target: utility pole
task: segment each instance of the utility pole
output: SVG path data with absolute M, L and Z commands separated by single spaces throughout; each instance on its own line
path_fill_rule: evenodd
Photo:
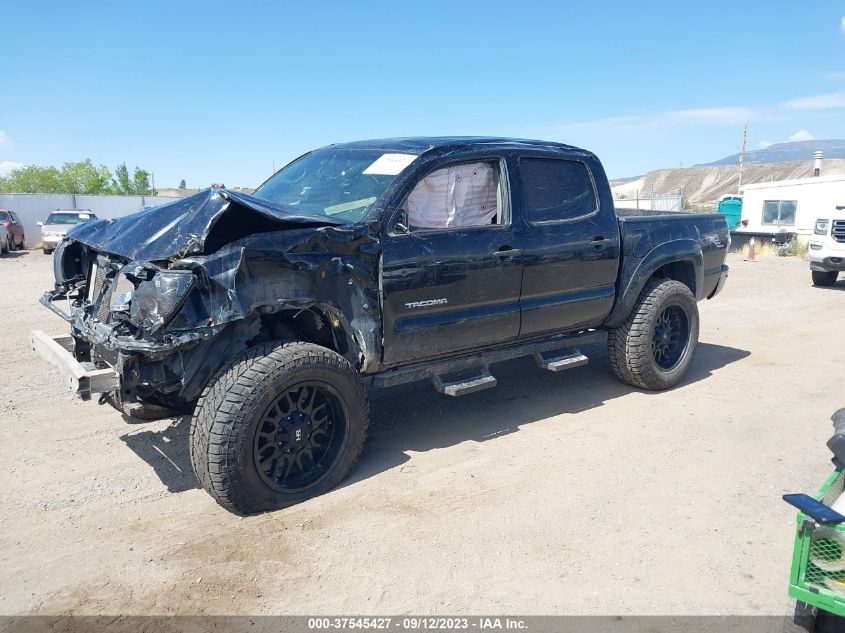
M 740 152 L 739 161 L 739 173 L 738 194 L 741 193 L 741 189 L 743 180 L 743 169 L 745 156 L 747 145 L 747 138 L 748 122 L 746 122 L 744 126 L 742 147 Z

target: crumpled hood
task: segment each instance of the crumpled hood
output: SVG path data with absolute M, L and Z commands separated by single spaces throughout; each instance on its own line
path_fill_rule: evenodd
M 336 226 L 344 223 L 324 216 L 298 214 L 293 210 L 262 199 L 234 191 L 219 189 L 208 189 L 188 197 L 118 218 L 95 220 L 76 225 L 67 232 L 67 236 L 98 251 L 126 257 L 131 260 L 156 261 L 196 254 L 209 254 L 224 245 L 251 234 L 290 229 L 316 228 L 322 226 Z

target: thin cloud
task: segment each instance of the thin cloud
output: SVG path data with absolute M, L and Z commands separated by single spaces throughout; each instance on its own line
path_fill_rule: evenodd
M 744 122 L 755 117 L 755 112 L 752 108 L 740 107 L 716 107 L 706 108 L 682 109 L 662 112 L 649 116 L 625 116 L 607 117 L 591 121 L 586 121 L 563 124 L 553 128 L 556 133 L 567 133 L 590 130 L 600 128 L 605 129 L 610 128 L 633 131 L 650 129 L 669 126 L 693 123 L 725 125 L 731 125 Z
M 7 145 L 11 143 L 11 140 L 7 133 L 3 130 L 0 130 L 0 147 Z
M 840 23 L 840 27 L 844 35 L 845 35 L 845 16 L 843 16 Z
M 752 117 L 755 113 L 751 108 L 741 107 L 715 107 L 709 108 L 685 109 L 667 112 L 663 117 L 669 120 L 678 120 L 692 122 L 735 123 L 744 121 Z
M 13 171 L 18 168 L 23 167 L 23 164 L 11 161 L 0 161 L 0 177 L 6 176 Z
M 781 104 L 784 108 L 795 110 L 803 110 L 808 109 L 812 110 L 819 109 L 830 109 L 845 108 L 845 90 L 829 93 L 799 98 L 788 101 Z
M 807 96 L 784 101 L 771 106 L 731 106 L 682 109 L 660 112 L 644 116 L 620 116 L 606 117 L 594 120 L 567 123 L 556 126 L 548 130 L 553 134 L 568 134 L 599 129 L 605 130 L 612 129 L 618 132 L 637 132 L 688 124 L 713 125 L 736 125 L 751 121 L 756 122 L 785 120 L 796 115 L 796 111 L 845 109 L 845 90 L 823 94 Z M 830 78 L 845 79 L 845 72 L 841 73 L 829 74 Z M 810 135 L 806 130 L 800 130 L 796 134 Z

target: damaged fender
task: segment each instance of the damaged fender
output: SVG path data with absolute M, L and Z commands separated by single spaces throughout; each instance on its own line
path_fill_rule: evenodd
M 300 215 L 271 202 L 227 190 L 208 190 L 163 206 L 116 219 L 102 220 L 76 226 L 55 254 L 56 289 L 45 294 L 41 301 L 70 322 L 80 360 L 102 360 L 119 370 L 124 379 L 123 399 L 154 392 L 171 394 L 177 401 L 193 401 L 219 365 L 219 356 L 230 357 L 256 341 L 286 333 L 283 314 L 306 322 L 306 326 L 322 333 L 363 373 L 377 370 L 381 338 L 378 280 L 379 244 L 377 223 L 349 226 L 322 216 Z

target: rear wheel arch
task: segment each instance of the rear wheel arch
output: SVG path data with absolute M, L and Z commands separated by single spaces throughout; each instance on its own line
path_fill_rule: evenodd
M 651 275 L 650 280 L 656 278 L 668 279 L 678 281 L 682 283 L 688 287 L 694 296 L 697 296 L 697 292 L 698 286 L 696 278 L 696 270 L 692 260 L 678 260 L 663 265 L 659 268 Z
M 702 298 L 700 294 L 704 286 L 703 275 L 703 256 L 697 242 L 693 240 L 679 240 L 663 244 L 649 252 L 633 269 L 629 269 L 628 264 L 624 264 L 620 271 L 621 280 L 619 290 L 616 305 L 605 323 L 606 327 L 617 327 L 625 321 L 635 307 L 643 289 L 654 279 L 666 279 L 678 281 L 687 286 L 697 300 Z

